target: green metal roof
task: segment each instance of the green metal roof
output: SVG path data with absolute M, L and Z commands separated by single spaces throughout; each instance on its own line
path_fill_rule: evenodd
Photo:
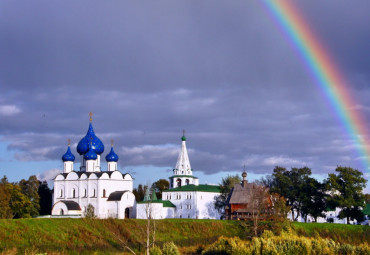
M 160 203 L 163 204 L 163 207 L 176 207 L 173 203 L 167 200 L 157 200 L 153 201 L 143 201 L 137 202 L 137 204 L 141 204 L 154 203 L 152 204 L 156 203 Z
M 189 185 L 184 185 L 184 186 L 171 189 L 163 191 L 164 192 L 168 192 L 185 191 L 194 191 L 207 192 L 220 193 L 220 188 L 219 186 L 211 185 L 197 185 L 191 184 Z
M 185 177 L 190 178 L 197 179 L 199 178 L 191 175 L 175 175 L 168 178 L 170 179 L 180 177 Z
M 370 204 L 366 204 L 366 205 L 362 212 L 366 215 L 370 215 Z

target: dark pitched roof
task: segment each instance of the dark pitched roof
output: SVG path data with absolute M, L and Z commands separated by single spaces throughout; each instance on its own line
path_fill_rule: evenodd
M 250 201 L 252 193 L 252 190 L 254 186 L 254 184 L 250 183 L 245 183 L 245 185 L 244 186 L 240 184 L 235 184 L 231 191 L 227 200 L 227 204 L 248 204 Z
M 186 185 L 179 187 L 163 191 L 164 192 L 168 192 L 185 191 L 196 191 L 207 192 L 220 193 L 220 187 L 215 185 L 200 185 L 188 184 L 190 185 Z
M 73 201 L 63 200 L 59 201 L 63 203 L 67 206 L 68 211 L 69 210 L 81 210 L 81 209 L 78 203 Z
M 121 201 L 122 195 L 127 192 L 130 192 L 126 190 L 127 191 L 116 191 L 111 193 L 108 198 L 107 201 Z

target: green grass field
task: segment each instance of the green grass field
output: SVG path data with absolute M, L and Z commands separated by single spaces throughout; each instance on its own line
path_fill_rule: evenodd
M 117 254 L 123 252 L 125 244 L 140 253 L 144 250 L 146 220 L 129 219 L 125 220 L 116 220 L 110 219 L 106 220 L 68 219 L 44 219 L 32 219 L 0 220 L 0 252 L 4 251 L 25 254 L 48 253 L 78 254 L 105 253 Z M 168 219 L 155 221 L 156 227 L 156 243 L 160 245 L 167 241 L 172 241 L 185 250 L 187 246 L 195 248 L 213 243 L 219 236 L 232 237 L 238 237 L 242 239 L 248 239 L 251 235 L 252 231 L 245 223 L 238 221 Z M 338 242 L 351 244 L 370 243 L 370 226 L 343 225 L 335 224 L 293 223 L 292 227 L 299 235 L 311 237 L 320 236 L 326 238 L 330 238 Z

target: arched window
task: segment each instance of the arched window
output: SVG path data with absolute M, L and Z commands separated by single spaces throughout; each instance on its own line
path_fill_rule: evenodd
M 64 215 L 64 210 L 62 209 L 60 209 L 60 215 Z
M 93 197 L 96 197 L 96 189 L 93 189 Z
M 60 192 L 60 197 L 63 197 L 63 189 L 61 189 Z
M 189 185 L 189 179 L 186 179 L 185 181 L 186 185 Z
M 76 192 L 74 188 L 72 190 L 72 198 L 75 198 L 76 196 Z
M 87 197 L 87 189 L 85 187 L 84 192 L 84 197 Z
M 178 178 L 177 181 L 177 186 L 180 187 L 181 187 L 181 179 Z
M 107 190 L 103 189 L 103 197 L 106 197 L 106 191 Z

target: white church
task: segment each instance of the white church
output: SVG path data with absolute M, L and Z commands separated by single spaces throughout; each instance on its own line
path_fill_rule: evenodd
M 92 124 L 92 115 L 90 112 L 90 123 L 87 133 L 80 141 L 77 146 L 77 151 L 81 158 L 81 164 L 79 170 L 75 170 L 74 165 L 75 158 L 70 149 L 70 143 L 66 152 L 63 156 L 64 168 L 63 173 L 58 174 L 54 180 L 54 186 L 52 216 L 83 217 L 89 204 L 93 206 L 95 215 L 100 218 L 106 218 L 110 217 L 119 219 L 136 217 L 136 201 L 133 192 L 133 178 L 129 173 L 123 174 L 117 169 L 118 157 L 113 148 L 113 143 L 110 151 L 105 158 L 107 162 L 107 171 L 101 171 L 101 156 L 104 151 L 104 145 L 101 141 L 95 134 Z
M 146 196 L 143 202 L 137 202 L 137 218 L 144 219 L 149 217 L 153 219 L 176 218 L 209 219 L 220 219 L 221 215 L 214 207 L 215 197 L 220 195 L 220 191 L 219 186 L 199 184 L 199 179 L 193 175 L 193 170 L 191 167 L 186 146 L 186 138 L 184 134 L 181 139 L 182 143 L 181 151 L 178 158 L 175 168 L 173 170 L 173 175 L 169 177 L 170 189 L 162 192 L 162 200 L 158 200 L 153 191 L 153 197 Z

